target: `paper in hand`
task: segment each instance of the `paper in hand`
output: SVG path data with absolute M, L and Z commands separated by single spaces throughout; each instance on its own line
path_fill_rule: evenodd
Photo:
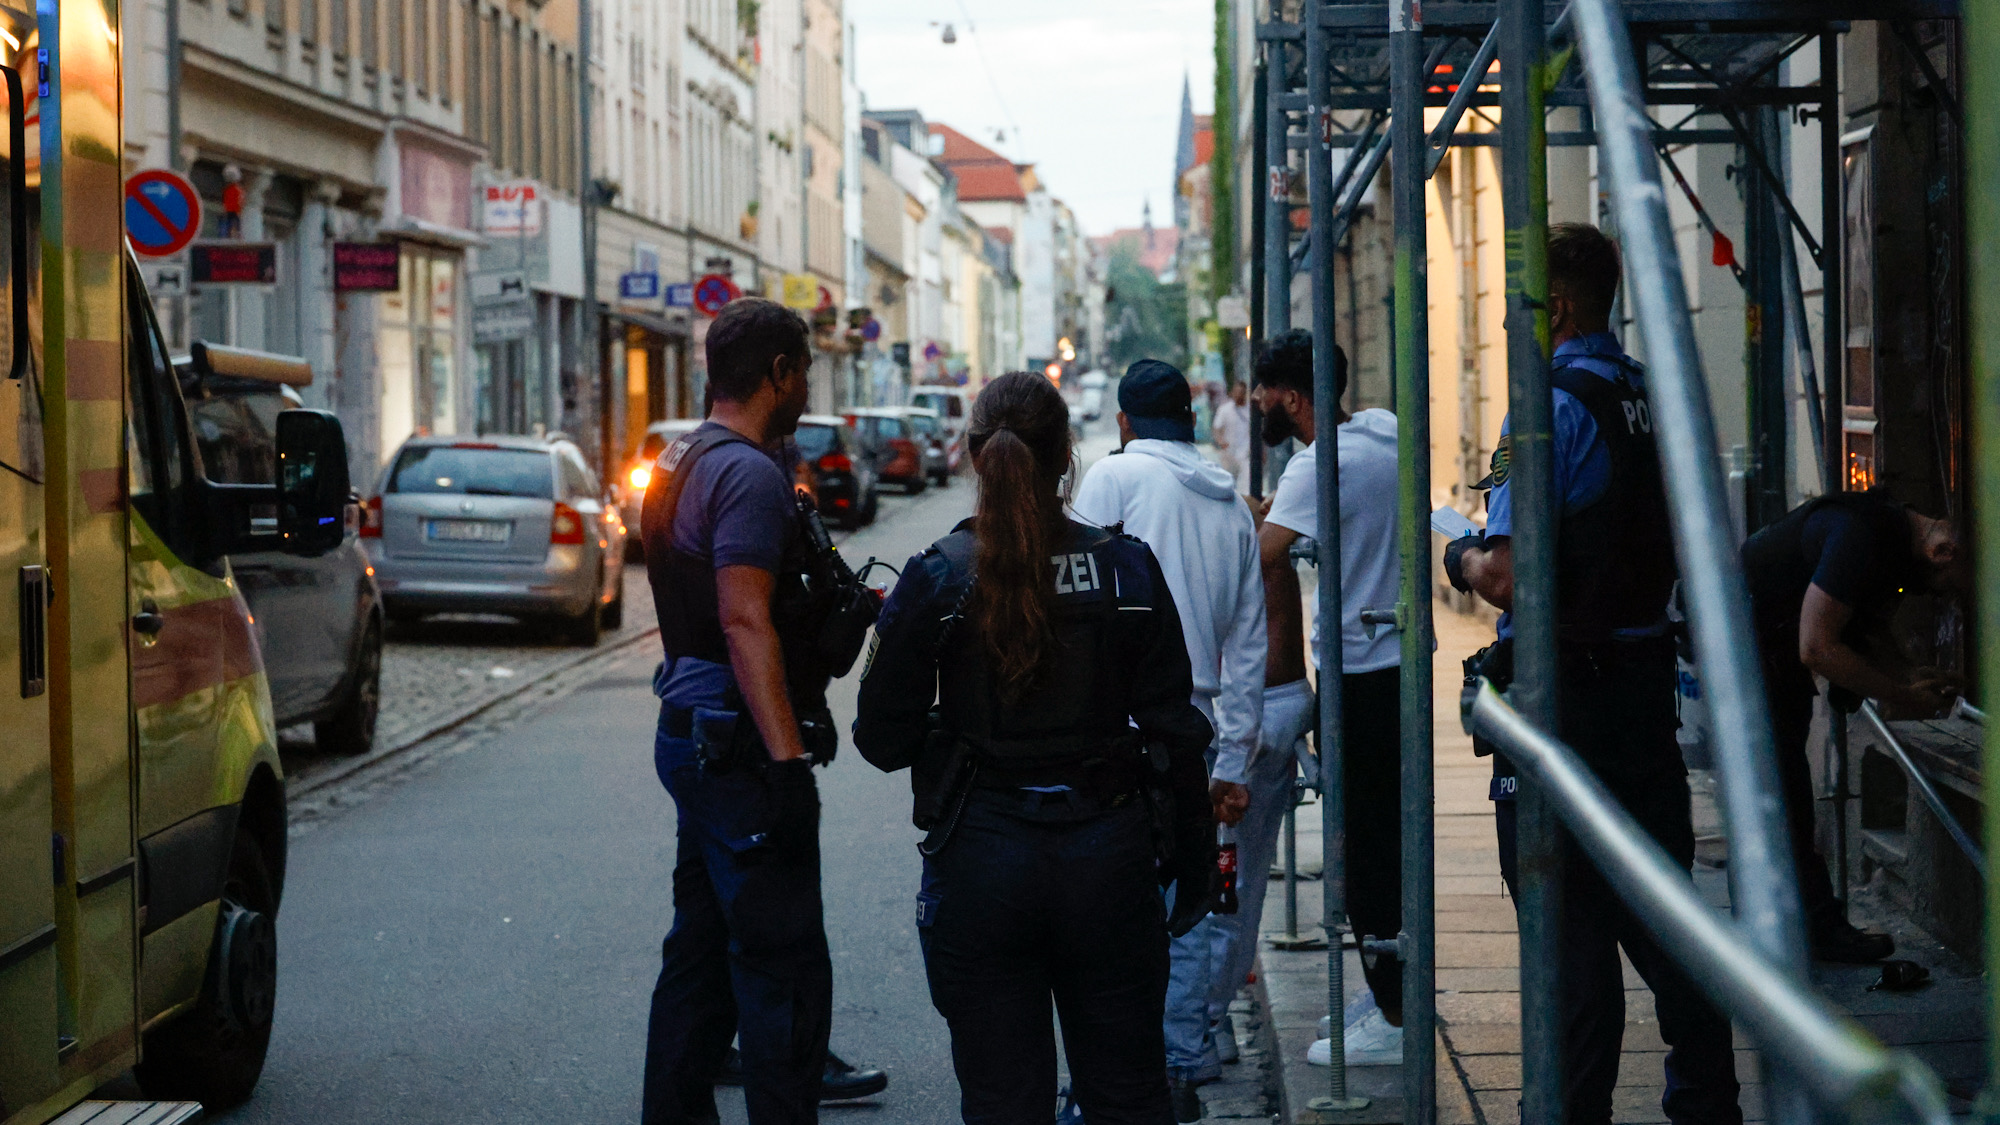
M 1437 508 L 1430 516 L 1430 527 L 1448 540 L 1455 540 L 1465 536 L 1479 533 L 1481 529 L 1466 516 L 1452 507 L 1445 506 Z

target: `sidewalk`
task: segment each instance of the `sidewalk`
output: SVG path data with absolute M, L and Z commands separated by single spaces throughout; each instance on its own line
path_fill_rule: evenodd
M 1462 658 L 1492 639 L 1491 621 L 1461 616 L 1440 606 L 1436 617 L 1435 710 L 1438 1071 L 1438 1121 L 1443 1125 L 1499 1125 L 1519 1121 L 1519 948 L 1513 907 L 1500 878 L 1488 786 L 1490 763 L 1474 756 L 1457 714 Z M 1901 956 L 1930 967 L 1936 982 L 1914 993 L 1867 992 L 1879 968 L 1815 965 L 1815 984 L 1875 1035 L 1924 1058 L 1946 1082 L 1955 1112 L 1966 1112 L 1979 1080 L 1983 1018 L 1979 973 L 1903 922 L 1883 917 L 1865 892 L 1855 895 L 1855 921 L 1893 933 Z M 1259 988 L 1277 1035 L 1276 1061 L 1282 1093 L 1279 1120 L 1285 1123 L 1402 1122 L 1401 1068 L 1356 1068 L 1348 1071 L 1348 1091 L 1371 1099 L 1367 1110 L 1337 1115 L 1309 1109 L 1312 1099 L 1328 1094 L 1329 1070 L 1303 1061 L 1327 1006 L 1326 952 L 1272 950 L 1268 940 L 1259 960 Z M 1628 965 L 1624 1057 L 1613 1109 L 1618 1123 L 1662 1122 L 1663 1051 L 1649 991 Z M 1321 914 L 1318 804 L 1298 809 L 1298 867 L 1315 878 L 1299 882 L 1298 930 L 1317 936 Z M 1757 1057 L 1739 1030 L 1737 1067 L 1746 1121 L 1763 1120 L 1763 1094 Z M 1697 835 L 1719 835 L 1719 820 L 1705 775 L 1694 779 Z M 1267 939 L 1286 935 L 1283 884 L 1274 878 L 1261 925 Z M 1727 910 L 1726 872 L 1698 865 L 1694 880 L 1705 899 Z M 1350 1002 L 1364 989 L 1358 953 L 1344 952 L 1344 984 Z

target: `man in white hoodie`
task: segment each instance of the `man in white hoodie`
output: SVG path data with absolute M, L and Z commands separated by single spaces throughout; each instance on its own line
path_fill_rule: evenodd
M 1150 358 L 1131 365 L 1118 390 L 1122 454 L 1101 459 L 1084 478 L 1072 505 L 1079 519 L 1106 526 L 1117 524 L 1149 545 L 1159 561 L 1181 618 L 1193 673 L 1194 703 L 1210 719 L 1217 738 L 1210 751 L 1211 793 L 1218 821 L 1231 826 L 1241 820 L 1250 795 L 1245 787 L 1248 760 L 1258 743 L 1268 647 L 1262 572 L 1253 518 L 1228 472 L 1195 451 L 1191 389 L 1181 371 Z M 1221 1050 L 1233 1054 L 1235 1043 L 1217 1044 L 1209 1004 L 1213 976 L 1227 946 L 1226 916 L 1212 916 L 1171 945 L 1172 967 L 1165 1017 L 1169 1075 L 1173 1080 L 1176 1119 L 1197 1121 L 1203 1113 L 1195 1087 L 1220 1076 Z

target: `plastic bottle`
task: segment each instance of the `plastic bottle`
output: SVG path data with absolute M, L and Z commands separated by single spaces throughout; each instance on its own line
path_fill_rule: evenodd
M 1219 914 L 1236 914 L 1240 908 L 1237 884 L 1237 845 L 1234 828 L 1219 825 L 1217 861 L 1219 878 L 1217 895 L 1213 912 Z

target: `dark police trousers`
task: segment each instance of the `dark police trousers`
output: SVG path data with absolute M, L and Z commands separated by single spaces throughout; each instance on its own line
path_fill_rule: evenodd
M 1056 1096 L 1056 1056 L 1050 1007 L 1059 1013 L 1075 1098 L 1090 1125 L 1171 1125 L 1162 1019 L 1168 976 L 1168 942 L 1147 811 L 1136 795 L 1115 808 L 1077 792 L 1043 794 L 1019 790 L 975 789 L 947 847 L 926 860 L 917 919 L 933 1004 L 948 1023 L 967 1125 L 1047 1125 Z
M 744 765 L 716 775 L 691 764 L 692 750 L 661 733 L 663 759 L 689 762 L 668 769 L 666 780 L 678 812 L 673 925 L 663 944 L 661 973 L 653 993 L 646 1059 L 643 1121 L 648 1125 L 673 1125 L 716 1120 L 713 1085 L 730 1042 L 739 1036 L 747 1111 L 751 1125 L 815 1122 L 830 1025 L 831 967 L 823 923 L 816 810 L 807 824 L 771 824 L 771 788 L 761 770 Z
M 1567 833 L 1563 833 L 1562 921 L 1555 958 L 1560 966 L 1567 1122 L 1573 1125 L 1609 1125 L 1626 1015 L 1620 946 L 1653 993 L 1661 1036 L 1668 1046 L 1662 1108 L 1674 1125 L 1741 1125 L 1730 1024 L 1653 940 Z M 1561 736 L 1586 762 L 1645 830 L 1686 870 L 1692 867 L 1694 848 L 1689 791 L 1676 738 L 1675 664 L 1670 641 L 1599 646 L 1588 653 L 1564 650 L 1560 684 Z M 1514 801 L 1495 802 L 1502 871 L 1510 892 L 1518 894 Z
M 1817 691 L 1810 674 L 1794 658 L 1784 661 L 1764 657 L 1767 697 L 1773 728 L 1773 746 L 1780 777 L 1807 932 L 1809 936 L 1845 919 L 1844 911 L 1836 896 L 1826 859 L 1819 852 L 1815 820 L 1816 804 L 1810 753 L 1810 730 Z M 1845 721 L 1846 716 L 1835 714 L 1834 721 Z

